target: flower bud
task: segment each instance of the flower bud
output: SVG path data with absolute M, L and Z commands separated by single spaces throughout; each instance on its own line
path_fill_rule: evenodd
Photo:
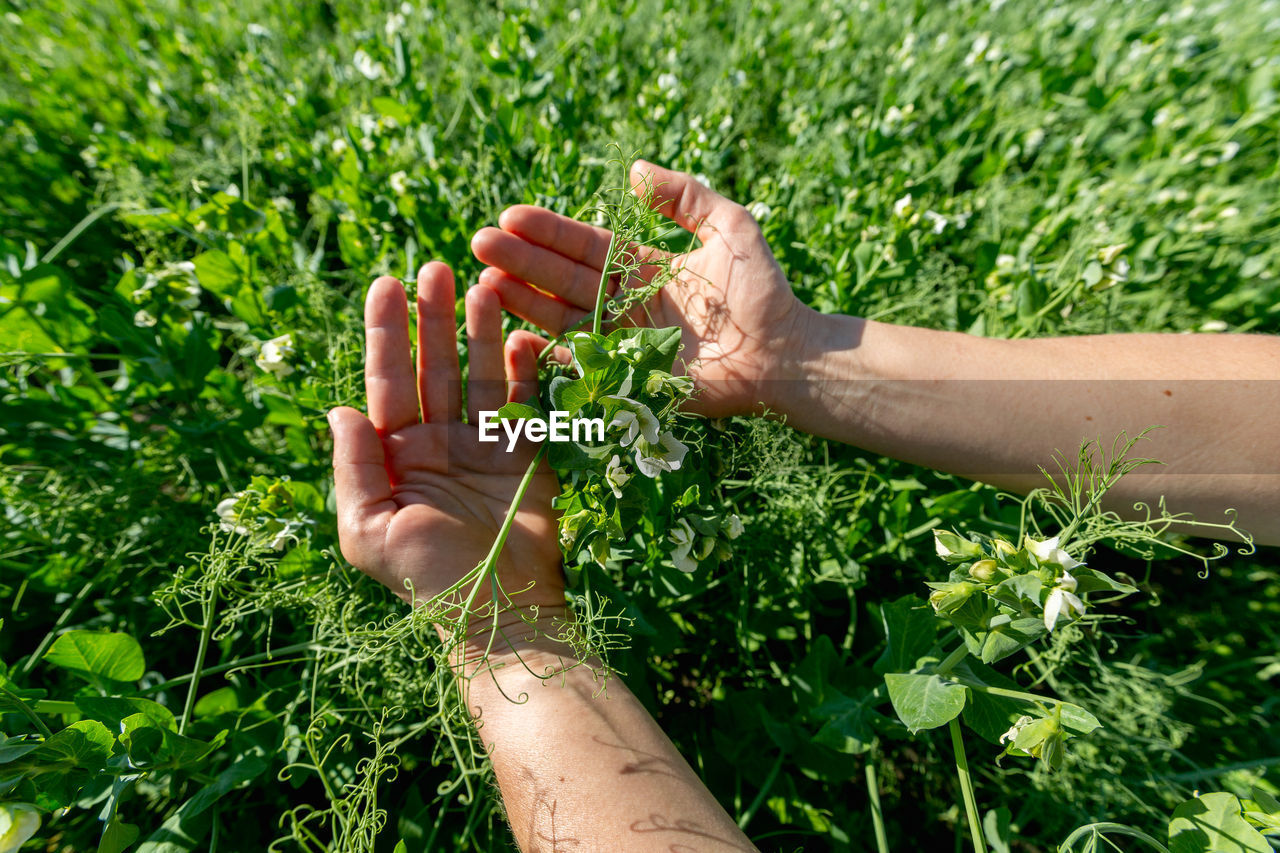
M 988 584 L 992 583 L 998 576 L 998 567 L 996 561 L 992 559 L 983 559 L 972 564 L 969 569 L 970 576 L 981 583 Z

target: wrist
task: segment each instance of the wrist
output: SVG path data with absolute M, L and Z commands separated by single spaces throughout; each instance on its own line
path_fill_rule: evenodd
M 770 411 L 786 417 L 787 422 L 806 431 L 827 435 L 821 423 L 829 417 L 837 415 L 847 400 L 862 384 L 858 380 L 871 377 L 861 344 L 868 321 L 858 317 L 824 314 L 802 305 L 796 313 L 791 332 L 780 349 L 779 358 L 762 398 Z

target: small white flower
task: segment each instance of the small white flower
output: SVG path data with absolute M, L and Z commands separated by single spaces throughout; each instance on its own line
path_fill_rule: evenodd
M 747 75 L 745 71 L 741 69 L 735 69 L 730 72 L 729 77 L 731 84 L 736 87 L 740 88 L 746 85 L 747 79 Z
M 1052 631 L 1055 627 L 1059 617 L 1065 613 L 1069 619 L 1073 612 L 1076 616 L 1082 616 L 1085 612 L 1085 606 L 1082 600 L 1072 591 L 1076 585 L 1075 580 L 1068 574 L 1064 572 L 1064 580 L 1070 579 L 1070 587 L 1060 584 L 1051 591 L 1046 601 L 1044 611 L 1044 619 L 1047 630 Z
M 145 309 L 139 309 L 134 316 L 134 322 L 136 326 L 147 327 L 153 327 L 158 323 L 157 318 Z
M 744 532 L 744 526 L 739 516 L 735 514 L 730 514 L 727 518 L 722 521 L 722 529 L 728 539 L 732 540 L 737 538 Z
M 385 72 L 384 66 L 379 62 L 374 61 L 371 56 L 362 49 L 358 49 L 354 54 L 352 64 L 356 71 L 369 80 L 375 80 L 383 76 Z
M 641 438 L 649 444 L 657 444 L 659 440 L 659 422 L 650 409 L 645 405 L 625 397 L 610 396 L 603 399 L 618 401 L 621 405 L 608 425 L 611 430 L 617 428 L 623 430 L 624 434 L 620 442 L 624 448 Z
M 270 35 L 271 31 L 265 27 L 257 23 L 249 23 L 246 28 L 248 33 L 252 36 L 259 37 L 266 37 Z
M 656 478 L 662 471 L 673 471 L 679 469 L 688 450 L 687 446 L 676 439 L 672 433 L 665 431 L 657 442 L 648 442 L 643 439 L 637 441 L 635 458 L 638 469 L 647 477 Z
M 609 461 L 604 478 L 617 499 L 622 497 L 622 487 L 630 480 L 631 476 L 622 464 L 619 455 L 615 454 Z
M 772 213 L 771 207 L 763 202 L 755 201 L 749 204 L 747 209 L 751 216 L 758 222 L 762 223 L 768 220 Z
M 259 368 L 280 378 L 290 375 L 295 370 L 286 360 L 296 354 L 291 334 L 286 333 L 261 344 L 259 353 L 255 358 L 255 362 Z
M 657 87 L 669 96 L 673 96 L 677 93 L 679 86 L 679 80 L 675 74 L 667 72 L 659 75 L 656 81 Z
M 1224 162 L 1231 160 L 1239 153 L 1241 147 L 1239 143 L 1234 141 L 1225 143 L 1221 157 L 1221 161 Z
M 41 823 L 41 815 L 34 805 L 23 803 L 0 803 L 0 853 L 15 853 L 39 830 Z
M 1015 740 L 1022 729 L 1034 721 L 1031 716 L 1022 715 L 1018 719 L 1011 727 L 1010 729 L 1000 736 L 999 741 L 1001 744 Z
M 405 171 L 401 170 L 392 174 L 389 178 L 388 183 L 392 190 L 398 195 L 404 195 L 408 189 L 408 177 Z
M 1025 147 L 1029 152 L 1038 149 L 1044 142 L 1046 135 L 1045 131 L 1041 128 L 1035 128 L 1028 133 L 1025 139 Z
M 904 218 L 909 212 L 912 206 L 913 198 L 911 193 L 907 193 L 896 201 L 893 206 L 893 213 L 895 217 Z
M 1016 262 L 1015 256 L 1011 254 L 999 254 L 996 259 L 995 265 L 995 269 L 1001 272 L 1011 272 L 1015 268 Z
M 1219 213 L 1219 218 L 1225 219 L 1237 217 L 1240 212 L 1239 208 L 1232 206 L 1226 208 Z
M 1108 280 L 1114 283 L 1119 283 L 1127 280 L 1131 268 L 1128 259 L 1120 258 L 1107 273 Z
M 397 12 L 393 12 L 387 19 L 384 25 L 384 33 L 388 39 L 392 39 L 400 30 L 404 25 L 406 21 L 405 16 Z
M 672 559 L 676 568 L 687 573 L 691 573 L 697 569 L 697 560 L 692 557 L 690 553 L 696 540 L 696 535 L 686 519 L 680 519 L 667 536 L 676 546 L 672 553 Z
M 693 178 L 700 184 L 708 189 L 712 188 L 711 180 L 705 173 L 696 173 Z
M 943 233 L 947 226 L 949 221 L 946 217 L 931 210 L 926 210 L 922 216 L 931 224 L 932 233 L 936 235 Z
M 338 155 L 342 155 L 349 147 L 345 139 L 341 138 L 338 138 L 333 140 L 331 147 L 333 154 Z
M 1224 332 L 1228 330 L 1228 325 L 1225 321 L 1219 320 L 1209 320 L 1201 325 L 1199 331 L 1209 333 Z
M 251 531 L 243 525 L 238 524 L 238 512 L 235 507 L 241 496 L 237 494 L 221 501 L 215 508 L 215 513 L 220 521 L 220 527 L 225 531 L 248 537 Z
M 1025 546 L 1029 553 L 1035 556 L 1040 564 L 1053 563 L 1067 571 L 1085 564 L 1075 560 L 1069 556 L 1066 551 L 1058 547 L 1059 537 L 1055 536 L 1044 540 L 1037 540 L 1030 536 L 1025 537 Z

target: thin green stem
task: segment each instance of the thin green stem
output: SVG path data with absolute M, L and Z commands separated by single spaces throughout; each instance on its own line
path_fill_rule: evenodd
M 601 333 L 603 309 L 606 295 L 610 269 L 613 263 L 617 240 L 617 234 L 615 229 L 611 234 L 605 260 L 602 268 L 595 305 L 593 312 L 592 330 L 596 335 Z
M 889 853 L 887 838 L 878 788 L 878 782 L 873 752 L 863 766 L 867 785 L 877 849 L 878 853 Z
M 200 677 L 211 675 L 251 665 L 301 651 L 325 651 L 329 648 L 314 642 L 303 642 L 256 654 L 201 670 Z M 189 673 L 136 691 L 136 695 L 154 694 L 189 681 L 197 674 Z M 278 663 L 294 662 L 282 660 Z
M 179 735 L 184 734 L 192 716 L 200 677 L 202 673 L 213 626 L 213 620 L 218 598 L 218 590 L 215 586 L 204 608 L 204 624 L 202 628 L 195 664 L 193 669 L 182 716 L 178 729 Z
M 947 656 L 938 666 L 935 673 L 942 676 L 948 675 L 954 667 L 969 654 L 967 646 L 962 641 L 960 645 Z
M 983 834 L 960 728 L 958 720 L 954 717 L 948 724 L 955 756 L 956 767 L 975 853 L 988 853 Z
M 1153 837 L 1137 829 L 1116 823 L 1103 822 L 1091 824 L 1077 828 L 1058 849 L 1060 853 L 1068 853 L 1077 840 L 1090 833 L 1096 838 L 1106 832 L 1133 837 L 1148 844 L 1162 853 L 1169 853 L 1168 848 Z
M 0 685 L 0 695 L 3 695 L 11 704 L 20 708 L 22 712 L 46 738 L 52 736 L 52 732 L 49 728 L 23 700 L 11 691 Z
M 744 831 L 760 807 L 764 802 L 767 795 L 771 789 L 780 771 L 786 753 L 780 753 L 771 768 L 765 780 L 757 794 L 738 820 L 738 827 Z

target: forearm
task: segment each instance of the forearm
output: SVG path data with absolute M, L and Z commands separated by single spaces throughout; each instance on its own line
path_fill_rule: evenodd
M 1137 451 L 1165 464 L 1141 468 L 1121 482 L 1111 495 L 1110 508 L 1124 511 L 1138 501 L 1154 502 L 1163 494 L 1171 512 L 1190 512 L 1204 522 L 1223 522 L 1226 507 L 1239 509 L 1239 524 L 1263 543 L 1280 543 L 1280 431 L 1273 427 L 1280 415 L 1280 339 L 1257 336 L 1124 335 L 1008 341 L 870 322 L 848 317 L 815 315 L 809 349 L 791 365 L 791 381 L 778 383 L 776 407 L 797 428 L 911 462 L 1023 492 L 1043 482 L 1040 466 L 1052 471 L 1054 450 L 1072 458 L 1083 439 L 1099 439 L 1105 449 L 1122 430 L 1133 436 L 1150 426 L 1160 426 Z
M 549 643 L 539 648 L 497 656 L 463 683 L 467 699 L 491 758 L 515 838 L 523 851 L 633 851 L 683 849 L 721 851 L 756 850 L 712 796 L 637 699 L 615 678 L 602 685 L 594 668 L 584 665 L 570 666 L 567 648 L 559 655 Z

